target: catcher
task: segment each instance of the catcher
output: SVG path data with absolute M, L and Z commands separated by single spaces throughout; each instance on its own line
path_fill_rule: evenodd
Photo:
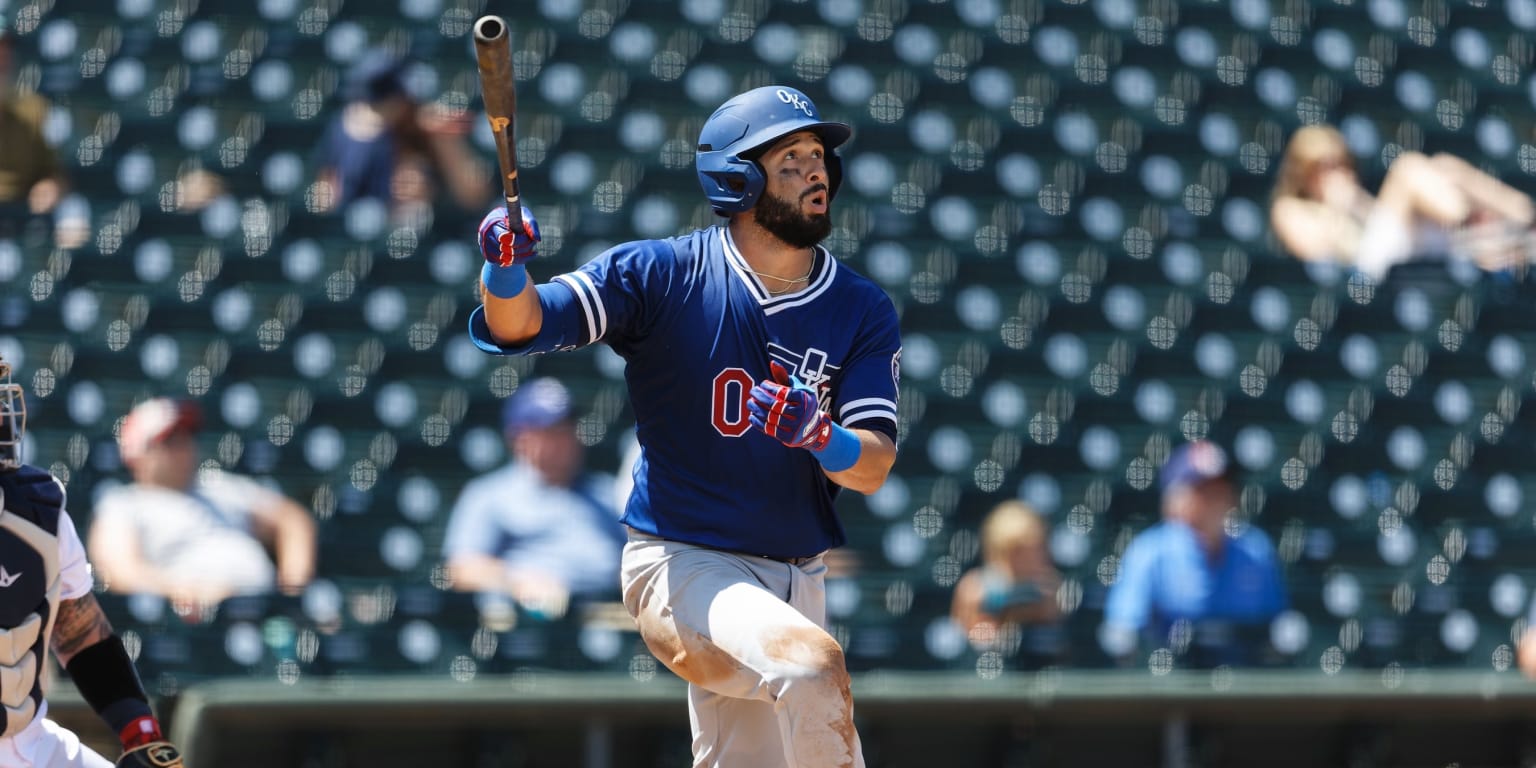
M 83 745 L 75 734 L 48 720 L 41 673 L 49 645 L 89 705 L 118 736 L 124 749 L 115 766 L 179 768 L 184 765 L 177 749 L 165 740 L 131 660 L 92 593 L 92 577 L 81 540 L 66 509 L 64 486 L 47 471 L 20 462 L 20 446 L 25 426 L 25 405 L 21 387 L 11 382 L 10 364 L 0 359 L 0 766 L 36 768 L 110 768 L 114 764 Z

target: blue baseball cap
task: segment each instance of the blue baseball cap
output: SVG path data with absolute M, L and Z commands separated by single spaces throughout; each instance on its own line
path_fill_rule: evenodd
M 1159 481 L 1165 493 L 1177 488 L 1196 485 L 1214 479 L 1231 479 L 1233 467 L 1225 451 L 1213 442 L 1201 440 L 1177 446 L 1160 470 Z
M 527 429 L 537 429 L 549 427 L 568 419 L 571 414 L 571 397 L 568 389 L 556 379 L 544 377 L 527 381 L 508 398 L 503 409 L 502 420 L 504 430 L 514 433 Z

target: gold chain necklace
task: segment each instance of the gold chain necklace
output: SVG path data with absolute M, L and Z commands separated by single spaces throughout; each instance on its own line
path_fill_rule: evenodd
M 798 278 L 788 278 L 757 271 L 748 266 L 748 270 L 761 278 L 771 278 L 787 285 L 781 290 L 775 291 L 770 289 L 768 293 L 777 295 L 788 292 L 794 285 L 807 281 L 814 271 L 815 265 L 815 259 L 813 258 L 810 267 L 804 275 Z

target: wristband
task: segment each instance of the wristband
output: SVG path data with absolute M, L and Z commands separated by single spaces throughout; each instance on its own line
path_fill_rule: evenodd
M 526 268 L 521 264 L 514 264 L 504 267 L 486 262 L 482 270 L 481 280 L 487 291 L 492 295 L 502 299 L 512 299 L 519 295 L 527 285 L 527 275 Z
M 825 470 L 832 472 L 839 472 L 850 468 L 856 464 L 862 452 L 862 444 L 856 433 L 834 422 L 831 426 L 830 436 L 824 447 L 819 450 L 811 450 L 812 455 L 820 462 Z
M 152 715 L 145 715 L 136 719 L 120 730 L 118 735 L 121 744 L 126 751 L 137 747 L 164 739 L 159 723 Z

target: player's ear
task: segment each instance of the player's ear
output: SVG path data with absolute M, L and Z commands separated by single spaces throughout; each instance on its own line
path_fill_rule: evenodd
M 770 368 L 772 376 L 775 382 L 785 386 L 791 386 L 791 378 L 789 372 L 778 361 L 770 361 Z

